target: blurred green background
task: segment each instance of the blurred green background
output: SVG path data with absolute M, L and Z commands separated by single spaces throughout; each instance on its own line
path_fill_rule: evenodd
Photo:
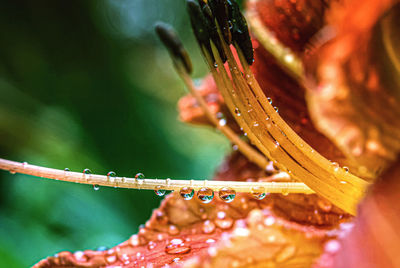
M 6 1 L 1 4 L 0 23 L 0 157 L 61 169 L 67 167 L 74 171 L 90 168 L 93 173 L 105 174 L 111 170 L 122 176 L 132 176 L 141 171 L 148 177 L 209 178 L 230 147 L 227 141 L 213 130 L 185 125 L 177 120 L 176 102 L 186 91 L 175 73 L 168 55 L 154 34 L 153 27 L 155 21 L 162 20 L 172 24 L 177 29 L 192 57 L 195 68 L 194 78 L 206 74 L 205 66 L 191 32 L 183 0 L 107 0 L 85 1 Z M 0 267 L 24 267 L 32 265 L 41 259 L 64 250 L 72 251 L 96 248 L 102 246 L 111 247 L 129 238 L 149 217 L 153 208 L 158 207 L 161 199 L 150 191 L 103 188 L 95 192 L 91 186 L 52 181 L 0 171 Z

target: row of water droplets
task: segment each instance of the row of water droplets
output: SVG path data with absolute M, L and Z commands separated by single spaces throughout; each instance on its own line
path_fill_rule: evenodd
M 210 203 L 214 198 L 214 192 L 211 188 L 203 187 L 197 191 L 197 198 L 203 203 Z M 236 191 L 229 187 L 223 187 L 218 191 L 218 195 L 220 199 L 227 203 L 231 202 L 235 199 L 236 195 Z M 195 189 L 191 187 L 182 187 L 179 191 L 180 196 L 185 200 L 191 200 L 195 195 Z M 266 195 L 265 188 L 260 186 L 252 187 L 252 195 L 255 199 L 262 200 Z M 154 190 L 155 194 L 158 196 L 164 196 L 167 191 L 163 185 L 157 185 Z M 143 173 L 138 173 L 135 175 L 135 179 L 138 185 L 143 185 L 145 177 Z M 109 181 L 117 183 L 116 177 L 116 173 L 112 171 L 107 173 L 107 177 Z M 87 181 L 87 176 L 90 176 L 92 173 L 90 169 L 87 168 L 82 171 L 83 175 Z M 100 186 L 94 183 L 93 188 L 96 191 L 100 189 Z M 64 168 L 65 173 L 70 172 L 70 169 Z M 170 183 L 170 179 L 166 179 L 167 186 Z M 191 180 L 191 184 L 194 182 Z M 124 181 L 124 178 L 121 179 Z

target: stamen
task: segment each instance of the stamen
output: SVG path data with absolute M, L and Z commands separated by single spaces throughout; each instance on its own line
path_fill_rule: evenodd
M 221 43 L 229 65 L 231 78 L 226 71 L 218 51 L 211 40 L 211 53 L 201 43 L 201 48 L 218 87 L 232 114 L 237 108 L 241 111 L 242 116 L 234 118 L 247 133 L 250 140 L 270 159 L 277 162 L 279 168 L 288 172 L 294 178 L 304 182 L 318 193 L 349 213 L 355 214 L 357 205 L 363 196 L 368 184 L 363 180 L 342 169 L 333 169 L 329 161 L 315 151 L 291 129 L 275 110 L 266 97 L 248 66 L 248 62 L 238 42 L 234 42 L 244 73 L 240 72 L 239 65 L 234 58 L 228 43 L 224 41 L 225 35 L 224 30 L 220 29 L 217 17 L 216 23 Z M 217 64 L 215 68 L 212 63 L 213 58 Z
M 174 61 L 178 61 L 182 63 L 186 70 L 186 72 L 190 74 L 192 71 L 192 64 L 189 56 L 183 45 L 172 27 L 166 23 L 158 22 L 155 27 L 156 32 L 160 39 L 169 51 L 174 60 Z
M 210 110 L 205 100 L 199 93 L 194 86 L 193 82 L 188 73 L 186 68 L 182 68 L 182 64 L 181 61 L 173 61 L 176 63 L 174 65 L 177 72 L 179 74 L 189 91 L 193 96 L 202 108 L 210 122 L 226 136 L 233 144 L 237 145 L 239 151 L 245 155 L 249 160 L 257 164 L 263 169 L 268 165 L 268 159 L 258 152 L 239 137 L 229 126 L 225 124 L 221 124 L 221 120 L 216 117 Z M 174 39 L 178 39 L 176 33 L 168 25 L 169 32 L 173 32 Z M 169 44 L 173 43 L 177 43 L 182 44 L 179 40 L 174 42 L 166 42 Z M 180 51 L 186 51 L 181 44 L 179 52 Z M 173 59 L 175 58 L 175 55 L 171 52 Z M 168 28 L 164 25 L 161 29 Z M 159 33 L 160 29 L 156 32 Z M 171 49 L 170 51 L 176 51 Z
M 137 178 L 120 177 L 116 177 L 112 180 L 109 180 L 107 175 L 90 174 L 90 182 L 82 176 L 82 172 L 76 172 L 68 171 L 68 176 L 66 176 L 65 171 L 28 164 L 23 165 L 22 163 L 3 159 L 0 158 L 0 169 L 17 173 L 30 175 L 45 178 L 77 183 L 93 185 L 97 187 L 101 186 L 137 189 L 180 191 L 181 195 L 193 196 L 192 190 L 197 191 L 205 187 L 203 180 L 190 180 L 152 179 L 142 178 L 139 186 Z M 236 192 L 249 193 L 254 192 L 254 186 L 264 190 L 268 193 L 299 193 L 310 194 L 314 192 L 303 183 L 293 182 L 254 182 L 232 181 L 207 181 L 207 189 L 211 189 L 213 192 L 217 192 L 221 189 L 229 188 L 231 190 Z

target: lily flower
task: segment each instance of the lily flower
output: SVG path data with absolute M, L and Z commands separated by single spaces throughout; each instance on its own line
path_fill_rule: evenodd
M 195 87 L 190 77 L 192 66 L 189 56 L 172 28 L 165 24 L 157 24 L 156 31 L 170 52 L 175 68 L 190 92 L 179 101 L 180 119 L 188 123 L 206 125 L 216 128 L 232 142 L 234 151 L 216 172 L 213 181 L 145 180 L 139 175 L 135 178 L 117 178 L 114 173 L 106 176 L 68 173 L 0 159 L 0 169 L 77 182 L 122 187 L 154 189 L 158 195 L 164 195 L 166 190 L 174 190 L 153 213 L 149 221 L 126 241 L 110 249 L 58 253 L 39 262 L 34 267 L 290 267 L 400 267 L 400 238 L 396 231 L 400 224 L 400 211 L 395 205 L 398 200 L 400 168 L 398 154 L 400 149 L 399 58 L 398 18 L 400 7 L 396 1 L 354 0 L 331 1 L 319 0 L 249 0 L 246 4 L 246 19 L 234 0 L 187 0 L 187 6 L 193 30 L 211 72 L 199 87 Z

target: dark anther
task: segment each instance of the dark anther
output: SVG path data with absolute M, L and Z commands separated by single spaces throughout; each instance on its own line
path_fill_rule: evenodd
M 213 58 L 212 48 L 211 50 L 210 40 L 212 40 L 217 48 L 219 52 L 221 58 L 225 63 L 226 57 L 221 46 L 216 26 L 213 22 L 213 19 L 208 16 L 212 13 L 207 13 L 207 9 L 209 9 L 208 5 L 201 1 L 199 3 L 193 0 L 187 0 L 187 6 L 193 30 L 196 38 L 199 44 L 204 46 Z
M 192 64 L 189 56 L 178 36 L 174 29 L 168 24 L 162 22 L 158 22 L 155 26 L 155 30 L 157 34 L 162 42 L 167 48 L 172 56 L 174 60 L 177 60 L 181 62 L 188 73 L 192 73 Z
M 249 33 L 248 26 L 245 18 L 241 12 L 239 7 L 235 0 L 227 0 L 229 8 L 229 16 L 230 24 L 232 25 L 231 29 L 232 37 L 233 41 L 236 42 L 240 49 L 241 49 L 246 60 L 249 65 L 253 64 L 254 58 L 254 53 L 252 44 L 251 39 Z
M 233 43 L 232 42 L 232 36 L 230 30 L 231 26 L 229 22 L 229 14 L 228 1 L 226 0 L 209 0 L 208 3 L 220 28 L 225 41 L 229 44 Z

